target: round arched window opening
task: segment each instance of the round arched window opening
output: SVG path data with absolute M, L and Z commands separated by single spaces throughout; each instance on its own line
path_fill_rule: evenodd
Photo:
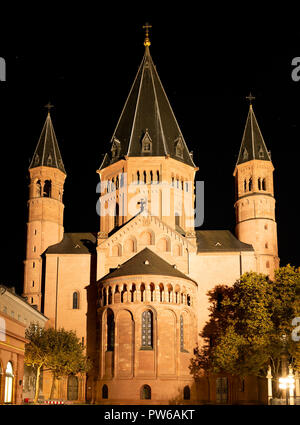
M 105 383 L 102 388 L 102 399 L 108 399 L 108 387 Z
M 143 385 L 141 389 L 140 396 L 141 399 L 144 400 L 151 400 L 151 387 L 148 385 Z
M 10 403 L 12 402 L 13 388 L 13 379 L 14 377 L 12 363 L 8 361 L 5 373 L 5 387 L 4 402 L 6 403 Z

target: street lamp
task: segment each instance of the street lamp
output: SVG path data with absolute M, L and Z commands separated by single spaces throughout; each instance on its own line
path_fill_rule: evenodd
M 289 374 L 287 377 L 283 377 L 279 378 L 279 388 L 285 390 L 286 394 L 286 405 L 290 404 L 293 405 L 294 403 L 294 395 L 295 381 L 292 370 L 291 366 L 289 366 Z

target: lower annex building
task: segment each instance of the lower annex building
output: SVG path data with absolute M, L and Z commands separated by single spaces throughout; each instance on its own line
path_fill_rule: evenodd
M 49 319 L 48 326 L 76 330 L 77 335 L 87 347 L 87 352 L 94 365 L 86 376 L 71 376 L 58 386 L 57 397 L 89 402 L 115 404 L 234 402 L 265 402 L 265 385 L 252 378 L 247 379 L 242 386 L 238 379 L 224 375 L 207 378 L 195 383 L 188 367 L 201 330 L 208 318 L 208 290 L 221 283 L 232 284 L 246 271 L 257 271 L 271 275 L 279 265 L 273 182 L 273 165 L 255 116 L 251 102 L 234 174 L 236 189 L 236 235 L 227 230 L 195 230 L 194 222 L 195 184 L 196 166 L 182 134 L 151 57 L 149 36 L 146 32 L 144 55 L 111 140 L 111 151 L 106 154 L 98 171 L 100 179 L 100 198 L 98 206 L 100 224 L 98 233 L 64 233 L 63 212 L 63 191 L 66 174 L 49 111 L 29 168 L 30 182 L 28 206 L 27 249 L 24 278 L 24 295 Z M 44 376 L 44 396 L 51 392 Z

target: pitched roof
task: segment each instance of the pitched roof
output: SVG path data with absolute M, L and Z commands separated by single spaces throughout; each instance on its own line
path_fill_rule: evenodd
M 125 276 L 138 275 L 160 275 L 186 279 L 192 281 L 196 284 L 196 282 L 173 266 L 156 254 L 151 250 L 149 248 L 145 248 L 118 267 L 118 268 L 101 278 L 100 281 L 105 280 L 109 278 L 121 277 Z
M 228 230 L 196 230 L 197 248 L 197 252 L 213 252 L 250 251 L 254 251 L 252 245 L 247 244 L 240 241 Z
M 29 169 L 41 166 L 44 166 L 56 168 L 60 170 L 64 173 L 66 173 L 60 152 L 58 144 L 51 119 L 50 112 L 48 112 L 47 117 L 42 130 L 38 143 L 31 162 Z
M 96 244 L 96 234 L 92 233 L 64 233 L 62 241 L 47 248 L 45 252 L 47 254 L 84 254 L 91 253 L 95 252 Z
M 144 156 L 163 156 L 168 155 L 173 158 L 194 167 L 195 165 L 189 152 L 178 124 L 151 57 L 149 47 L 146 46 L 145 53 L 132 86 L 120 117 L 112 137 L 112 152 L 105 157 L 99 169 L 101 169 L 107 166 L 125 156 L 131 156 L 135 157 Z M 150 144 L 150 148 L 143 148 L 143 140 Z
M 250 104 L 249 110 L 244 131 L 241 145 L 238 158 L 236 165 L 255 159 L 260 160 L 271 161 L 270 154 L 267 149 L 261 132 L 256 119 L 253 109 L 252 104 Z

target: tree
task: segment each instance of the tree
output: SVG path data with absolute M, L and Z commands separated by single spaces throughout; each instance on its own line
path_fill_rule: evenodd
M 199 376 L 202 368 L 207 372 L 216 372 L 224 371 L 233 375 L 243 376 L 252 375 L 265 377 L 269 365 L 271 366 L 272 374 L 275 379 L 279 378 L 282 355 L 286 352 L 294 366 L 299 368 L 300 362 L 299 346 L 290 338 L 292 328 L 291 320 L 299 314 L 299 299 L 297 295 L 300 279 L 299 270 L 289 265 L 276 270 L 274 281 L 269 280 L 268 276 L 252 272 L 246 273 L 230 287 L 222 285 L 218 285 L 208 293 L 210 304 L 210 319 L 206 324 L 200 335 L 204 338 L 204 345 L 196 350 L 196 354 L 191 363 L 190 369 L 194 376 Z
M 39 393 L 40 383 L 40 373 L 42 368 L 46 366 L 50 354 L 47 333 L 45 329 L 36 324 L 32 323 L 26 330 L 25 336 L 29 341 L 25 346 L 25 365 L 33 367 L 36 371 L 36 379 L 35 392 L 34 403 L 37 403 Z
M 76 335 L 75 331 L 67 331 L 62 328 L 58 330 L 50 329 L 48 330 L 49 334 L 49 344 L 51 349 L 51 353 L 47 361 L 47 367 L 52 373 L 52 384 L 50 398 L 53 398 L 55 386 L 55 381 L 60 378 L 71 374 L 75 374 L 87 372 L 91 366 L 90 362 L 84 354 L 85 348 Z
M 36 403 L 38 398 L 40 382 L 40 373 L 41 369 L 51 371 L 53 377 L 50 398 L 53 398 L 55 384 L 55 380 L 67 375 L 87 372 L 91 364 L 84 353 L 85 348 L 77 337 L 75 332 L 62 329 L 56 330 L 52 328 L 45 329 L 32 323 L 26 332 L 26 337 L 29 341 L 25 346 L 25 361 L 26 365 L 36 368 L 37 374 L 34 403 Z

